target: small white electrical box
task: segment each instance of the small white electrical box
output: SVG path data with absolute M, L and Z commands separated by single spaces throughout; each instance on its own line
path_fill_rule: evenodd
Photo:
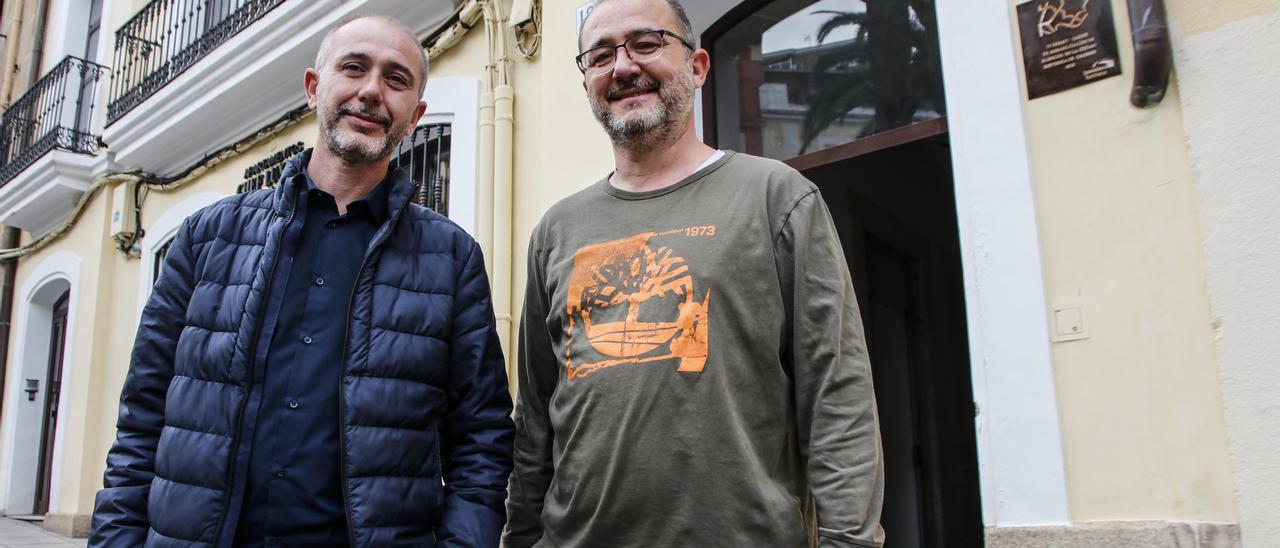
M 1051 340 L 1055 342 L 1065 342 L 1086 339 L 1088 335 L 1085 329 L 1083 307 L 1077 303 L 1065 303 L 1052 306 L 1052 324 L 1053 334 Z
M 123 234 L 127 237 L 131 237 L 136 225 L 135 220 L 134 193 L 135 183 L 127 182 L 115 185 L 111 189 L 111 202 L 112 206 L 110 224 L 110 232 L 113 236 Z
M 513 0 L 509 20 L 510 27 L 519 27 L 532 21 L 534 13 L 534 4 L 536 0 Z

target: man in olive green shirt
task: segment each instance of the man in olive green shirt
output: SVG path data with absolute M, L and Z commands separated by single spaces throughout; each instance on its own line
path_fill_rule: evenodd
M 809 493 L 815 497 L 818 543 L 822 547 L 882 546 L 884 535 L 879 525 L 884 480 L 873 390 L 859 313 L 848 269 L 828 211 L 814 185 L 781 162 L 711 149 L 696 139 L 692 103 L 695 89 L 704 83 L 709 64 L 707 51 L 695 48 L 689 23 L 676 0 L 608 0 L 599 2 L 582 29 L 579 63 L 592 107 L 613 142 L 616 172 L 552 207 L 532 233 L 520 345 L 516 451 L 504 538 L 508 547 L 800 547 L 807 542 L 802 508 Z

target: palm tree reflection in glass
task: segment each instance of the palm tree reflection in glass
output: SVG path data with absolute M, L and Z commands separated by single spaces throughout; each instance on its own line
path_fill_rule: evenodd
M 810 14 L 828 17 L 817 29 L 815 53 L 808 70 L 808 84 L 803 94 L 803 102 L 808 106 L 802 121 L 800 154 L 804 154 L 824 132 L 835 125 L 860 124 L 856 139 L 945 115 L 945 105 L 933 0 L 858 0 L 866 8 L 860 11 L 815 10 Z M 854 32 L 853 38 L 825 44 L 830 35 L 842 30 Z

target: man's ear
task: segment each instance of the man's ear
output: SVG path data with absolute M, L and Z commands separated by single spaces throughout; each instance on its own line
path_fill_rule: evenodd
M 315 68 L 307 68 L 304 74 L 304 88 L 307 99 L 307 106 L 313 110 L 317 109 L 318 97 L 318 82 L 319 78 L 318 73 Z
M 691 53 L 691 62 L 696 85 L 700 87 L 705 83 L 710 69 L 710 60 L 709 53 L 704 49 L 698 49 Z
M 413 118 L 416 124 L 417 121 L 421 120 L 422 116 L 424 115 L 427 108 L 427 102 L 420 100 L 419 102 Z

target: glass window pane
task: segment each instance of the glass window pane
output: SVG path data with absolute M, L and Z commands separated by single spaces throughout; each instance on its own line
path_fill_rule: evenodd
M 778 159 L 788 159 L 944 115 L 945 109 L 933 0 L 777 0 L 762 7 L 717 38 L 712 45 L 717 140 L 720 147 Z

